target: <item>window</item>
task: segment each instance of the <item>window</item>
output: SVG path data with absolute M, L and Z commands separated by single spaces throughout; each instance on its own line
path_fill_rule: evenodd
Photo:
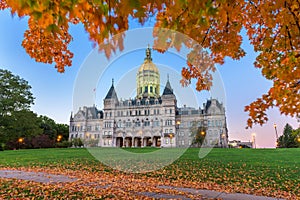
M 111 128 L 112 126 L 111 127 L 112 123 L 110 122 L 105 122 L 105 128 Z
M 184 140 L 182 140 L 181 143 L 181 145 L 184 145 Z
M 95 129 L 95 131 L 99 131 L 100 129 L 100 125 L 98 124 L 96 124 Z
M 171 129 L 170 128 L 169 133 L 173 133 L 173 129 Z
M 92 129 L 90 125 L 87 126 L 87 131 L 91 131 L 91 129 Z
M 121 128 L 122 126 L 122 122 L 120 121 L 118 121 L 117 126 L 117 128 Z
M 169 142 L 169 138 L 165 138 L 165 143 L 168 144 Z
M 150 93 L 154 92 L 153 91 L 153 87 L 151 85 L 150 87 Z
M 159 126 L 159 121 L 157 120 L 153 122 L 153 126 L 157 126 L 155 127 Z
M 170 114 L 172 114 L 172 109 L 170 109 Z
M 129 121 L 130 122 L 126 122 L 126 127 L 131 127 L 131 122 Z
M 135 121 L 135 126 L 137 126 L 137 127 L 141 126 L 141 123 L 138 118 L 136 122 Z
M 165 133 L 168 133 L 168 129 L 165 129 Z
M 150 126 L 150 121 L 146 120 L 144 123 L 144 126 Z
M 145 86 L 145 93 L 148 93 L 148 86 Z
M 172 120 L 166 120 L 165 124 L 168 125 L 166 126 L 172 125 Z

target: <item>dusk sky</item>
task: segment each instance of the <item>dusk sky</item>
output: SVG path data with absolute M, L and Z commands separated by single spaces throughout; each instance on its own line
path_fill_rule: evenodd
M 24 33 L 27 28 L 27 18 L 20 19 L 16 16 L 12 17 L 8 11 L 0 11 L 0 68 L 11 70 L 13 74 L 18 75 L 28 81 L 32 88 L 32 93 L 36 98 L 32 110 L 40 115 L 46 115 L 60 123 L 68 123 L 71 111 L 76 112 L 78 111 L 73 109 L 73 91 L 77 84 L 76 79 L 87 65 L 94 65 L 96 71 L 105 68 L 105 64 L 101 62 L 103 55 L 97 53 L 97 50 L 93 51 L 92 44 L 88 39 L 88 35 L 84 30 L 82 25 L 71 26 L 70 31 L 73 38 L 69 48 L 74 54 L 73 65 L 67 68 L 63 74 L 57 72 L 53 65 L 38 63 L 28 56 L 21 45 Z M 274 147 L 275 143 L 275 131 L 272 124 L 277 123 L 278 133 L 280 136 L 286 123 L 290 123 L 294 129 L 299 126 L 296 119 L 289 117 L 281 116 L 277 108 L 272 109 L 268 112 L 269 122 L 262 126 L 256 125 L 251 129 L 245 129 L 246 125 L 247 115 L 244 111 L 244 107 L 263 94 L 267 92 L 272 83 L 263 77 L 259 69 L 254 68 L 253 64 L 256 55 L 245 34 L 243 34 L 243 47 L 247 53 L 245 57 L 238 61 L 230 59 L 225 59 L 225 64 L 221 66 L 217 65 L 218 72 L 220 76 L 217 83 L 221 83 L 225 93 L 225 98 L 219 97 L 225 105 L 226 111 L 227 123 L 230 140 L 237 139 L 244 141 L 250 141 L 252 133 L 256 133 L 256 146 L 261 148 L 268 147 Z M 111 79 L 114 78 L 119 98 L 134 98 L 135 76 L 136 70 L 143 61 L 145 54 L 145 49 L 149 42 L 150 46 L 153 38 L 143 35 L 141 41 L 145 43 L 144 47 L 140 46 L 140 48 L 131 51 L 125 48 L 129 52 L 121 54 L 113 62 L 108 60 L 109 66 L 105 72 L 97 79 L 98 83 L 90 86 L 96 88 L 93 101 L 102 110 L 102 101 L 111 85 Z M 194 84 L 187 88 L 182 88 L 179 84 L 180 74 L 180 69 L 184 66 L 185 60 L 171 51 L 164 54 L 152 52 L 153 61 L 160 69 L 162 88 L 167 80 L 167 73 L 170 77 L 170 81 L 175 93 L 179 99 L 179 107 L 185 104 L 188 106 L 202 106 L 205 100 L 215 95 L 214 90 L 210 93 L 206 92 L 194 92 L 195 85 Z M 132 21 L 130 25 L 131 30 L 134 32 L 136 28 L 142 28 L 138 24 Z M 91 79 L 87 78 L 78 83 L 82 85 L 90 83 Z M 145 24 L 144 28 L 153 26 L 153 21 Z M 191 102 L 190 94 L 195 94 L 195 102 Z M 96 74 L 92 69 L 88 72 Z M 128 39 L 128 45 L 132 40 Z

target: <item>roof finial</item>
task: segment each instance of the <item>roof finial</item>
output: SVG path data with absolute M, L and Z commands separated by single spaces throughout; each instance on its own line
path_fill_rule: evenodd
M 114 79 L 112 77 L 112 85 L 114 85 Z
M 169 81 L 169 72 L 167 75 L 167 81 Z
M 151 51 L 149 43 L 148 46 L 146 50 L 146 56 L 145 60 L 152 61 L 151 55 Z

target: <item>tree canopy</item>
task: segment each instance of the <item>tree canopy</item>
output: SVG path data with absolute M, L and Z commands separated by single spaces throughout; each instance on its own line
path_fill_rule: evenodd
M 283 135 L 281 135 L 278 139 L 278 147 L 283 148 L 292 148 L 300 146 L 300 141 L 299 143 L 298 138 L 300 138 L 300 128 L 299 128 L 295 130 L 294 131 L 290 124 L 286 124 L 284 128 Z
M 13 112 L 24 110 L 29 110 L 30 106 L 34 103 L 34 99 L 33 95 L 30 91 L 31 87 L 26 80 L 23 79 L 18 76 L 12 74 L 10 71 L 1 69 L 0 70 L 0 117 L 11 116 Z
M 103 50 L 108 57 L 118 49 L 123 50 L 124 31 L 128 30 L 129 18 L 135 19 L 142 24 L 151 17 L 156 16 L 156 22 L 153 34 L 155 38 L 154 48 L 161 52 L 173 47 L 180 51 L 183 44 L 192 50 L 187 58 L 187 66 L 183 66 L 181 83 L 188 86 L 192 79 L 197 79 L 196 90 L 209 90 L 212 84 L 212 77 L 211 72 L 215 70 L 214 63 L 223 64 L 225 58 L 239 59 L 247 54 L 241 46 L 242 42 L 241 29 L 245 28 L 249 40 L 258 54 L 254 66 L 261 69 L 262 75 L 274 83 L 268 91 L 245 108 L 249 114 L 248 127 L 252 127 L 253 124 L 264 124 L 268 119 L 266 112 L 269 108 L 277 106 L 282 114 L 294 116 L 300 113 L 300 37 L 300 0 L 206 0 L 202 1 L 184 0 L 166 1 L 158 0 L 154 1 L 134 0 L 125 1 L 97 0 L 84 1 L 80 0 L 21 0 L 17 1 L 11 0 L 0 0 L 0 9 L 11 9 L 12 14 L 16 14 L 20 17 L 28 16 L 28 28 L 25 32 L 22 44 L 28 54 L 38 62 L 53 63 L 59 72 L 63 72 L 66 65 L 71 67 L 73 54 L 68 48 L 72 38 L 69 32 L 69 24 L 82 23 L 92 42 L 99 45 L 99 50 Z M 192 42 L 169 30 L 177 31 L 184 34 L 196 42 Z M 111 36 L 119 34 L 111 40 Z
M 30 106 L 34 103 L 34 97 L 30 90 L 31 88 L 27 81 L 7 70 L 0 69 L 0 141 L 0 149 L 3 149 L 2 145 L 6 145 L 6 148 L 30 148 L 53 147 L 59 134 L 61 137 L 59 141 L 66 141 L 68 138 L 69 126 L 64 124 L 56 124 L 55 121 L 45 116 L 39 116 L 30 110 Z

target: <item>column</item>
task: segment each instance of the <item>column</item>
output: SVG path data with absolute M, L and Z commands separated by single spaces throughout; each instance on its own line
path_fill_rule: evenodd
M 141 137 L 141 147 L 142 147 L 146 146 L 144 144 L 144 137 Z

